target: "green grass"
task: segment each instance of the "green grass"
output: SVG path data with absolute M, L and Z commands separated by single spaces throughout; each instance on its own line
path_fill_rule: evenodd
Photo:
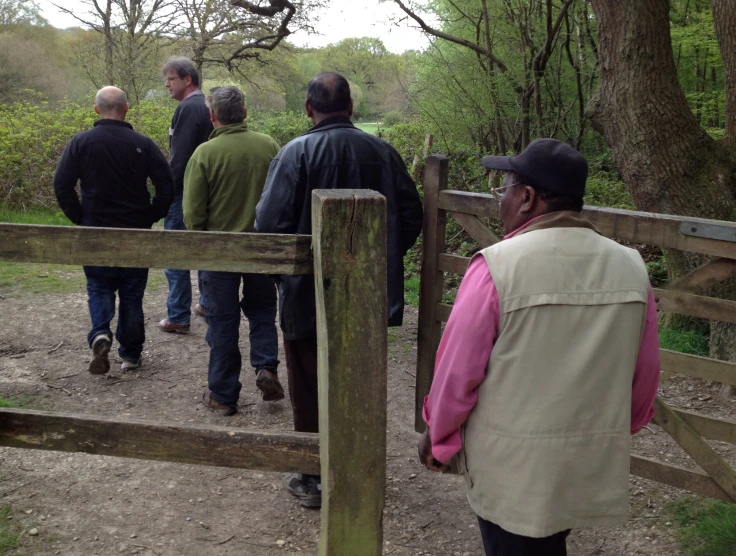
M 380 126 L 376 123 L 356 123 L 355 126 L 363 131 L 377 136 L 380 129 Z
M 705 357 L 709 356 L 709 337 L 706 329 L 694 327 L 683 329 L 660 327 L 659 332 L 660 347 L 664 349 Z
M 689 556 L 733 556 L 736 552 L 736 504 L 713 500 L 702 500 L 691 497 L 686 497 L 670 504 L 667 508 L 678 528 L 677 535 L 684 552 Z
M 11 510 L 10 505 L 3 505 L 0 509 L 0 555 L 5 554 L 10 550 L 18 547 L 20 534 L 14 530 L 15 528 L 9 525 L 7 517 Z
M 412 275 L 404 280 L 404 299 L 406 304 L 410 306 L 418 306 L 419 302 L 419 282 L 420 284 L 419 276 Z
M 73 225 L 61 211 L 57 211 L 38 209 L 23 211 L 19 211 L 11 210 L 0 205 L 0 222 L 43 225 Z
M 27 404 L 28 400 L 27 398 L 4 398 L 0 397 L 0 408 L 12 408 L 19 407 L 23 406 Z
M 0 294 L 30 293 L 35 294 L 57 294 L 84 291 L 86 285 L 86 281 L 81 267 L 76 265 L 41 264 L 23 263 L 0 261 Z M 38 209 L 26 211 L 16 211 L 0 206 L 0 222 L 25 224 L 46 225 L 73 225 L 60 211 L 55 211 Z M 155 290 L 164 286 L 166 281 L 162 271 L 154 269 L 149 274 L 147 290 Z

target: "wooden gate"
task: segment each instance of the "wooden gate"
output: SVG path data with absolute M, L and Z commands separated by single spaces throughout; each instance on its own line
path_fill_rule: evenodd
M 586 206 L 583 213 L 604 235 L 614 239 L 707 255 L 715 259 L 662 289 L 654 289 L 660 311 L 731 323 L 736 323 L 736 302 L 696 294 L 736 274 L 736 223 Z M 470 258 L 446 254 L 445 233 L 447 218 L 452 217 L 483 248 L 500 240 L 479 218 L 499 218 L 497 201 L 490 195 L 447 190 L 449 159 L 438 154 L 427 159 L 424 186 L 425 215 L 419 309 L 417 375 L 415 409 L 415 429 L 421 433 L 425 427 L 421 414 L 424 397 L 428 394 L 433 376 L 435 356 L 440 340 L 442 324 L 450 317 L 451 305 L 442 303 L 445 273 L 465 274 Z M 631 454 L 631 474 L 711 497 L 736 503 L 736 471 L 703 439 L 708 438 L 736 445 L 736 424 L 697 413 L 672 408 L 658 396 L 655 402 L 655 420 L 692 458 L 706 473 Z M 694 356 L 662 349 L 662 370 L 736 386 L 736 364 L 703 357 Z
M 209 426 L 198 426 L 16 409 L 0 409 L 0 446 L 51 450 L 268 471 L 298 472 L 322 475 L 320 555 L 379 555 L 382 548 L 382 516 L 385 498 L 387 379 L 386 214 L 385 198 L 371 190 L 314 191 L 312 202 L 313 236 L 208 232 L 189 232 L 0 224 L 0 260 L 81 265 L 192 269 L 273 274 L 315 274 L 318 332 L 320 434 L 273 432 Z

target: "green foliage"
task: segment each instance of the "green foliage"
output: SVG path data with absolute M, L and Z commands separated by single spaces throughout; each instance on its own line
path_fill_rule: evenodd
M 248 116 L 249 129 L 271 136 L 282 147 L 288 142 L 306 132 L 312 125 L 311 120 L 302 112 L 262 112 Z
M 382 119 L 381 123 L 385 126 L 392 126 L 402 122 L 405 118 L 404 114 L 398 110 L 392 110 L 385 113 Z
M 709 338 L 707 326 L 699 325 L 693 322 L 689 322 L 688 324 L 675 327 L 666 327 L 660 326 L 659 331 L 659 339 L 661 348 L 693 355 L 705 357 L 709 356 Z
M 52 186 L 54 169 L 68 141 L 76 134 L 92 127 L 97 118 L 91 106 L 68 100 L 50 102 L 38 97 L 37 102 L 22 101 L 17 103 L 0 105 L 0 146 L 4 154 L 0 161 L 0 204 L 17 209 L 36 207 L 57 208 Z M 171 101 L 161 102 L 144 101 L 132 108 L 127 119 L 138 131 L 153 138 L 164 152 L 168 151 L 168 128 L 175 104 Z
M 378 135 L 380 128 L 377 123 L 358 123 L 353 124 L 358 128 L 367 133 L 374 135 Z
M 589 176 L 586 186 L 586 190 L 585 203 L 590 205 L 631 210 L 636 210 L 628 189 L 625 184 L 617 174 L 601 172 Z
M 11 506 L 6 504 L 0 507 L 0 555 L 6 554 L 11 550 L 18 547 L 20 535 L 16 530 L 17 528 L 8 520 L 9 514 L 11 510 Z
M 736 504 L 708 499 L 704 500 L 693 497 L 685 497 L 669 505 L 666 510 L 672 515 L 678 527 L 677 535 L 683 549 L 689 556 L 731 556 L 736 554 Z

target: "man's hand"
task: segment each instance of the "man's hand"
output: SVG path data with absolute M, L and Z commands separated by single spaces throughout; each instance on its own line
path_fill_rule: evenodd
M 437 472 L 446 472 L 450 471 L 450 466 L 442 463 L 435 459 L 432 454 L 432 443 L 427 430 L 421 438 L 418 447 L 418 453 L 421 463 L 429 470 Z

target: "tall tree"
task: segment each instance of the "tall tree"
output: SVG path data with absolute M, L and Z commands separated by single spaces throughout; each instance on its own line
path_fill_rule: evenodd
M 577 73 L 586 72 L 575 50 L 580 47 L 587 48 L 587 42 L 570 39 L 586 22 L 571 14 L 576 0 L 525 2 L 506 0 L 438 0 L 430 4 L 432 13 L 440 22 L 435 26 L 428 24 L 422 14 L 421 6 L 408 0 L 393 0 L 409 19 L 433 39 L 426 76 L 436 75 L 437 85 L 432 90 L 439 91 L 440 103 L 457 104 L 459 119 L 465 122 L 466 130 L 478 147 L 495 152 L 523 149 L 534 137 L 559 132 L 564 128 L 572 107 L 561 104 L 560 87 L 566 87 L 570 80 L 561 78 L 571 58 L 562 55 L 561 40 L 572 56 L 572 70 Z M 572 133 L 572 141 L 582 141 L 582 134 L 569 129 L 564 130 Z M 434 114 L 436 121 L 447 120 L 446 115 Z M 424 110 L 430 112 L 435 109 L 426 101 Z M 581 90 L 583 94 L 585 77 L 580 77 Z
M 591 0 L 598 31 L 600 67 L 599 85 L 588 109 L 592 124 L 603 136 L 612 150 L 616 164 L 638 208 L 646 211 L 730 220 L 734 217 L 736 206 L 736 118 L 736 3 L 731 0 L 712 0 L 713 16 L 726 78 L 726 127 L 724 139 L 715 139 L 706 132 L 691 109 L 678 79 L 670 32 L 669 0 Z M 711 356 L 736 360 L 736 332 L 733 326 L 711 323 Z M 701 263 L 701 259 L 672 251 L 670 259 L 674 273 L 682 273 Z M 733 283 L 720 289 L 720 294 L 733 298 L 736 293 Z
M 161 47 L 170 42 L 167 35 L 176 14 L 171 0 L 80 0 L 73 9 L 55 4 L 58 9 L 72 16 L 89 28 L 100 34 L 103 39 L 104 57 L 104 69 L 101 77 L 92 69 L 94 58 L 84 51 L 78 53 L 80 63 L 87 65 L 87 74 L 95 87 L 114 84 L 120 86 L 133 101 L 138 101 L 159 79 Z M 81 14 L 80 6 L 88 11 Z
M 49 24 L 41 15 L 40 8 L 35 0 L 0 0 L 0 28 L 9 26 L 20 25 L 33 25 L 42 26 Z

